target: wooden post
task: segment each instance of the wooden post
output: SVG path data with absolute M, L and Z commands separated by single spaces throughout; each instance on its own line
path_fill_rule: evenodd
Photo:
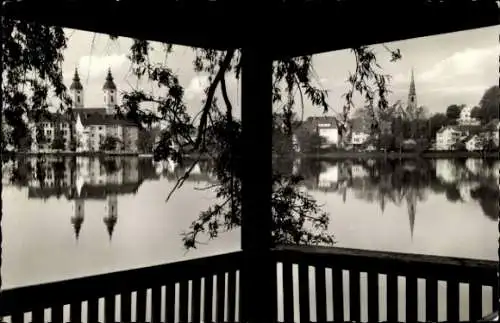
M 242 49 L 242 128 L 243 150 L 241 163 L 243 168 L 242 175 L 242 209 L 241 244 L 244 255 L 243 266 L 240 277 L 241 286 L 240 291 L 241 302 L 240 315 L 240 322 L 264 323 L 276 321 L 276 282 L 276 266 L 270 258 L 272 220 L 271 205 L 272 183 L 272 60 L 263 49 L 255 47 Z

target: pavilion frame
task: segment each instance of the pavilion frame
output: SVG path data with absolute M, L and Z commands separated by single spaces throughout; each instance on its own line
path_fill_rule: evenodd
M 244 265 L 240 272 L 241 322 L 274 322 L 276 318 L 276 267 L 271 258 L 272 240 L 272 215 L 270 202 L 272 191 L 272 62 L 276 59 L 324 52 L 367 44 L 426 36 L 443 33 L 498 25 L 498 7 L 495 0 L 388 0 L 372 1 L 350 0 L 297 0 L 293 1 L 279 0 L 256 1 L 220 0 L 179 1 L 167 0 L 156 2 L 127 0 L 117 1 L 101 0 L 96 2 L 76 0 L 59 1 L 25 0 L 6 5 L 2 13 L 22 20 L 129 37 L 224 50 L 238 47 L 242 52 L 242 136 L 245 147 L 243 151 L 242 198 L 242 213 L 241 246 L 244 256 Z M 285 33 L 277 37 L 254 32 L 255 22 L 241 14 L 258 15 L 258 23 L 271 34 L 278 26 L 276 20 L 277 15 L 290 15 L 301 24 L 295 34 Z M 137 16 L 137 5 L 144 6 L 153 3 L 157 8 L 143 18 Z M 365 23 L 350 30 L 340 29 L 353 24 L 349 19 L 354 16 Z M 237 24 L 242 28 L 237 37 L 223 31 Z M 342 30 L 341 34 L 336 34 L 329 40 L 324 38 L 324 30 Z M 191 28 L 181 24 L 187 16 L 195 22 L 200 21 Z M 175 30 L 165 31 L 165 18 L 173 26 L 184 26 Z M 320 32 L 308 34 L 303 25 L 316 27 Z M 420 21 L 412 21 L 408 16 L 420 15 Z M 208 22 L 211 28 L 203 28 Z

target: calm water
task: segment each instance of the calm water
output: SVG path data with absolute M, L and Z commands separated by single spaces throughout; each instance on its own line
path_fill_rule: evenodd
M 182 169 L 170 163 L 153 163 L 150 159 L 128 158 L 114 158 L 106 161 L 79 157 L 56 160 L 29 158 L 4 163 L 4 192 L 2 284 L 3 289 L 144 266 L 238 250 L 240 246 L 239 230 L 228 232 L 187 254 L 182 245 L 181 234 L 202 210 L 206 209 L 214 200 L 214 193 L 207 190 L 199 190 L 215 180 L 206 164 L 196 168 L 194 176 L 166 204 L 165 199 Z M 499 161 L 467 160 L 414 160 L 389 162 L 370 160 L 324 161 L 305 159 L 292 161 L 281 160 L 275 165 L 285 172 L 295 172 L 305 177 L 304 186 L 323 206 L 330 214 L 331 221 L 329 230 L 336 234 L 337 246 L 345 247 L 497 260 L 498 177 L 500 166 Z

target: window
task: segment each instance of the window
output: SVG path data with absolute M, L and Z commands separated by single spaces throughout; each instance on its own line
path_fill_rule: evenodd
M 77 103 L 80 103 L 80 98 L 81 97 L 77 96 Z
M 101 130 L 104 128 L 101 126 L 99 126 L 98 129 Z
M 112 104 L 113 102 L 113 97 L 111 95 L 110 100 Z

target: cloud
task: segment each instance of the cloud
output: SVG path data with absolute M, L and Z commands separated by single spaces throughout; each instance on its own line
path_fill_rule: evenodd
M 491 67 L 489 66 L 492 62 L 496 62 L 496 57 L 500 51 L 497 45 L 493 47 L 481 48 L 468 48 L 462 51 L 457 52 L 433 65 L 430 69 L 416 75 L 416 82 L 433 83 L 443 83 L 458 78 L 480 76 L 485 73 L 485 69 Z
M 204 75 L 200 75 L 192 78 L 187 88 L 186 89 L 186 98 L 191 99 L 203 93 L 206 88 L 209 84 L 208 76 Z
M 78 66 L 79 72 L 81 76 L 86 79 L 87 75 L 91 78 L 96 78 L 104 75 L 110 67 L 112 71 L 119 69 L 123 64 L 127 63 L 127 58 L 125 54 L 118 55 L 114 55 L 102 56 L 83 56 L 79 59 Z

